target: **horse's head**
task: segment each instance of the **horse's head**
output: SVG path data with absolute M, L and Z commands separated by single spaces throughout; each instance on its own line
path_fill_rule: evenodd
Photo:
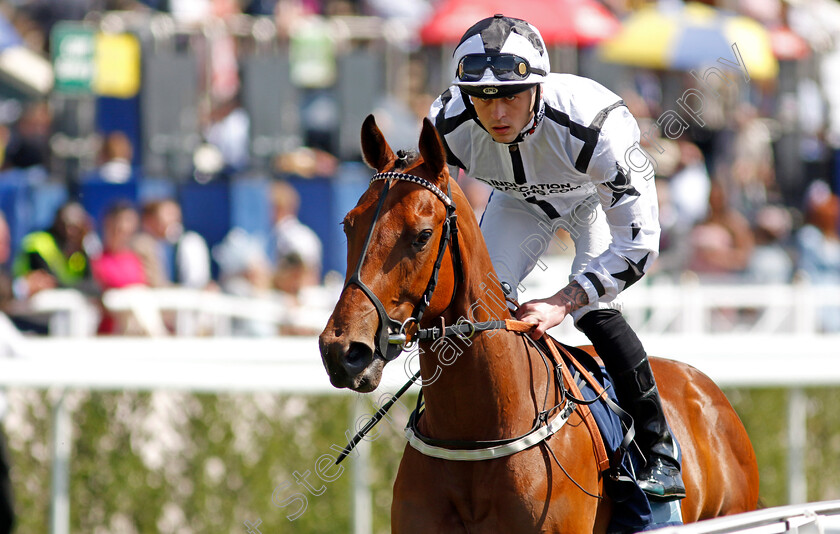
M 443 147 L 433 125 L 425 119 L 419 142 L 419 154 L 395 155 L 370 115 L 362 126 L 362 147 L 365 161 L 378 172 L 356 206 L 345 217 L 343 224 L 348 243 L 348 273 L 341 296 L 319 340 L 322 359 L 333 385 L 363 392 L 373 391 L 380 382 L 384 365 L 400 353 L 401 345 L 389 342 L 411 318 L 423 313 L 426 307 L 430 316 L 441 313 L 448 305 L 455 289 L 453 261 L 445 249 L 455 228 L 454 207 L 448 194 L 449 178 Z

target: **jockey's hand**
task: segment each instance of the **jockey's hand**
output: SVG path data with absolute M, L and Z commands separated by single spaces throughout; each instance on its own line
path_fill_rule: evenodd
M 538 299 L 532 300 L 520 305 L 516 312 L 516 316 L 518 320 L 536 325 L 529 335 L 535 340 L 541 338 L 546 331 L 562 322 L 568 313 L 566 305 L 559 305 L 554 302 L 555 297 L 551 297 L 544 299 Z
M 516 312 L 516 316 L 519 320 L 536 325 L 530 333 L 532 339 L 539 339 L 551 328 L 560 324 L 569 313 L 589 303 L 585 292 L 577 282 L 573 282 L 549 298 L 531 300 L 519 306 Z

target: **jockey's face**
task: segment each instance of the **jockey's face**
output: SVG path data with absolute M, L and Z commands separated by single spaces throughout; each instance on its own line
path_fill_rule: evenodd
M 510 96 L 492 99 L 488 98 L 470 97 L 475 109 L 479 120 L 497 143 L 512 143 L 533 117 L 534 102 L 536 95 L 536 90 L 534 86 L 519 93 Z

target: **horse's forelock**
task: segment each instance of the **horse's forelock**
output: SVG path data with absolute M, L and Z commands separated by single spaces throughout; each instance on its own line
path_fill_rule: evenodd
M 396 153 L 397 157 L 393 170 L 397 172 L 402 172 L 414 166 L 420 160 L 420 155 L 418 151 L 414 150 L 400 150 Z

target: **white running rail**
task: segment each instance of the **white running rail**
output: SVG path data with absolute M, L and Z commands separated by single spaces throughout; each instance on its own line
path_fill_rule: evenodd
M 703 521 L 678 527 L 668 527 L 648 532 L 659 534 L 723 534 L 727 533 L 760 534 L 840 534 L 840 501 L 825 501 L 805 504 L 770 508 L 737 515 Z

